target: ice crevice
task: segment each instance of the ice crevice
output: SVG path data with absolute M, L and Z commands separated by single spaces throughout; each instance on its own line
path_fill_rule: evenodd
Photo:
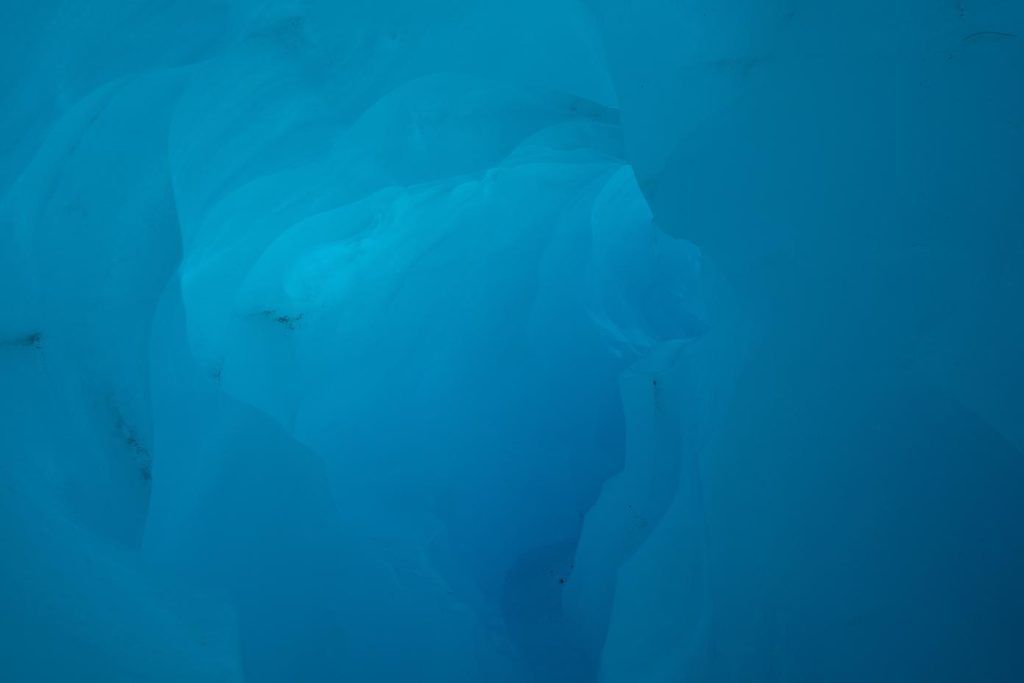
M 80 3 L 46 0 L 3 10 L 0 75 L 0 679 L 14 681 L 345 681 L 659 683 L 686 681 L 1019 680 L 1024 554 L 1021 381 L 1022 123 L 1023 13 L 1016 2 L 742 2 L 728 6 L 666 0 L 469 1 L 200 0 Z

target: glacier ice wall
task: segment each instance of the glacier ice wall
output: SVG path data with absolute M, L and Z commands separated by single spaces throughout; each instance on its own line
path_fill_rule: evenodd
M 866 2 L 611 0 L 170 0 L 41 1 L 3 6 L 0 36 L 0 679 L 14 681 L 313 681 L 560 682 L 1021 680 L 1024 625 L 1024 382 L 1021 259 L 1024 255 L 1024 6 L 1014 0 Z

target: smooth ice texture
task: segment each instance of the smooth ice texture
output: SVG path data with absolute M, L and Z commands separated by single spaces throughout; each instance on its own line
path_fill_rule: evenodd
M 0 20 L 0 681 L 659 683 L 686 681 L 1017 681 L 1024 678 L 1024 317 L 1024 7 L 1019 0 L 955 1 L 457 0 L 46 0 L 3 4 Z

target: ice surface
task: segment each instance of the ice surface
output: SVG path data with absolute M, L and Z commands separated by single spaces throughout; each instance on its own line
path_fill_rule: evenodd
M 1024 421 L 1020 258 L 1024 255 L 1023 8 L 1015 1 L 866 2 L 611 0 L 210 0 L 78 2 L 6 3 L 0 27 L 0 679 L 14 681 L 287 681 L 560 682 L 1021 680 L 1024 624 Z

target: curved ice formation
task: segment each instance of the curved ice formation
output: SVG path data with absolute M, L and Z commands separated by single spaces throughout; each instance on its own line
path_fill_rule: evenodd
M 1024 550 L 1022 251 L 1024 13 L 1015 1 L 879 2 L 608 0 L 188 0 L 139 2 L 43 0 L 4 7 L 0 46 L 0 676 L 2 681 L 343 681 L 668 683 L 677 681 L 1020 680 Z

